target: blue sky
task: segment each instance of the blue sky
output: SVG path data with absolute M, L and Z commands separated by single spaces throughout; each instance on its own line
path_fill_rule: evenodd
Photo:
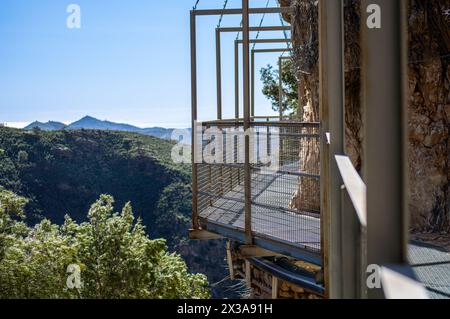
M 195 0 L 69 0 L 2 0 L 0 6 L 0 122 L 18 126 L 35 120 L 44 121 L 52 120 L 71 122 L 85 115 L 142 126 L 187 127 L 190 122 L 190 85 L 189 12 Z M 199 114 L 201 119 L 214 119 L 216 102 L 215 77 L 214 30 L 220 17 L 202 17 L 198 19 L 199 103 Z M 224 35 L 222 43 L 224 99 L 225 117 L 231 117 L 234 109 L 233 58 L 233 44 L 236 34 Z M 70 29 L 66 28 L 67 6 L 74 3 L 81 7 L 81 29 Z M 261 85 L 258 80 L 256 102 L 258 115 L 272 114 L 270 103 L 261 95 Z M 267 54 L 257 58 L 256 69 L 277 61 L 277 54 Z M 224 2 L 220 0 L 201 0 L 199 8 L 221 8 Z M 237 26 L 240 22 L 240 16 L 228 16 L 223 19 L 222 26 Z M 280 25 L 279 16 L 267 14 L 264 25 Z M 259 38 L 284 37 L 281 32 L 265 32 Z M 251 6 L 265 6 L 266 0 L 254 0 Z M 229 7 L 238 7 L 241 0 L 229 0 Z M 253 16 L 251 25 L 258 25 L 262 16 Z M 279 47 L 279 45 L 259 45 L 259 47 Z M 271 7 L 277 3 L 271 0 Z

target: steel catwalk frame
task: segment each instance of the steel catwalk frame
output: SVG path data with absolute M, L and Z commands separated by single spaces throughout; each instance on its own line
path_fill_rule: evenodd
M 190 38 L 191 56 L 191 102 L 192 148 L 192 194 L 193 198 L 192 217 L 192 225 L 193 229 L 200 229 L 198 214 L 198 168 L 197 161 L 198 157 L 197 126 L 198 114 L 197 105 L 198 101 L 197 82 L 197 50 L 196 27 L 196 16 L 224 15 L 231 15 L 242 14 L 242 27 L 243 39 L 241 40 L 243 45 L 243 69 L 244 83 L 243 87 L 244 113 L 244 130 L 249 130 L 251 123 L 250 96 L 250 78 L 249 57 L 250 43 L 261 43 L 266 40 L 255 39 L 251 40 L 249 35 L 250 31 L 249 18 L 250 14 L 291 13 L 292 9 L 287 7 L 265 8 L 249 8 L 249 0 L 242 0 L 242 9 L 202 10 L 192 10 L 190 14 L 190 26 L 191 34 Z M 245 242 L 250 245 L 254 242 L 251 227 L 251 186 L 250 145 L 249 136 L 245 135 L 245 163 L 244 167 L 245 189 Z M 268 39 L 269 42 L 277 43 L 290 41 L 285 39 Z M 218 119 L 222 117 L 221 103 L 218 104 Z M 220 98 L 221 93 L 217 92 Z
M 222 87 L 222 75 L 221 42 L 221 33 L 240 32 L 244 31 L 242 27 L 221 27 L 216 29 L 215 33 L 216 51 L 216 73 L 217 95 L 217 118 L 221 120 L 223 116 L 222 111 L 222 96 L 223 92 Z M 237 74 L 237 78 L 235 86 L 235 92 L 236 96 L 235 101 L 235 118 L 239 118 L 239 65 L 238 60 L 236 56 L 239 56 L 239 49 L 238 45 L 241 41 L 236 44 L 235 42 L 235 61 L 235 74 Z M 249 27 L 249 32 L 272 31 L 287 31 L 291 28 L 287 26 L 262 26 L 260 27 Z M 287 41 L 286 39 L 283 40 Z
M 251 64 L 250 68 L 251 70 L 251 100 L 251 117 L 255 118 L 255 106 L 254 102 L 255 90 L 254 86 L 255 80 L 255 63 L 254 65 L 255 57 L 255 53 L 265 53 L 288 52 L 293 52 L 292 48 L 280 48 L 258 49 L 252 49 L 251 52 L 250 62 Z M 239 118 L 240 110 L 240 105 L 239 100 L 240 96 L 239 85 L 240 76 L 239 69 L 239 46 L 242 42 L 238 40 L 235 40 L 235 102 L 235 118 Z M 288 43 L 292 41 L 282 41 L 279 43 Z M 265 43 L 264 39 L 260 39 L 264 41 L 258 43 Z M 282 118 L 281 114 L 278 118 Z M 266 42 L 269 43 L 274 43 L 272 42 Z

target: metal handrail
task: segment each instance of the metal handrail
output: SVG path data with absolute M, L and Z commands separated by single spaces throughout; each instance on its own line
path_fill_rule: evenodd
M 342 178 L 346 189 L 348 193 L 358 216 L 360 224 L 364 227 L 367 227 L 367 216 L 366 197 L 366 193 L 367 189 L 365 184 L 354 167 L 349 157 L 336 155 L 335 157 Z
M 307 127 L 319 127 L 321 123 L 315 122 L 306 122 L 293 120 L 277 121 L 259 121 L 251 120 L 250 123 L 253 126 L 288 126 L 297 125 Z M 239 126 L 244 124 L 244 121 L 241 119 L 227 119 L 223 120 L 215 120 L 198 122 L 198 124 L 215 126 L 234 125 Z M 264 119 L 269 117 L 261 117 L 259 118 L 253 118 L 256 119 Z M 279 118 L 278 116 L 274 118 Z
M 365 184 L 354 167 L 349 157 L 337 155 L 335 157 L 339 171 L 343 181 L 344 186 L 355 212 L 358 217 L 360 230 L 359 234 L 355 234 L 358 238 L 349 239 L 358 244 L 361 250 L 359 254 L 367 253 L 366 248 L 362 246 L 365 240 L 365 230 L 367 227 L 367 198 L 366 200 L 367 189 Z M 385 266 L 381 267 L 380 274 L 383 292 L 386 299 L 428 299 L 428 295 L 424 286 L 416 278 L 413 271 L 409 265 L 395 265 L 391 266 Z M 364 269 L 365 260 L 351 253 L 351 256 L 356 257 L 358 264 L 355 269 L 360 272 Z M 343 216 L 349 217 L 348 212 L 342 211 Z M 365 295 L 363 287 L 360 291 L 362 297 Z M 364 285 L 364 282 L 359 283 Z
M 341 206 L 339 214 L 341 226 L 342 256 L 342 298 L 365 298 L 367 295 L 366 276 L 367 262 L 365 257 L 367 253 L 366 244 L 367 212 L 366 214 L 366 186 L 351 162 L 350 158 L 346 156 L 336 155 L 335 158 L 339 173 L 343 182 L 341 189 Z

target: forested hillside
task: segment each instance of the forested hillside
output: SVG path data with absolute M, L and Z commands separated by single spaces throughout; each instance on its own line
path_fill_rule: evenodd
M 174 183 L 189 184 L 189 167 L 173 164 L 170 157 L 172 143 L 151 137 L 128 133 L 118 133 L 102 131 L 64 131 L 46 132 L 38 130 L 29 131 L 1 128 L 0 133 L 0 185 L 11 191 L 24 196 L 30 200 L 27 210 L 32 222 L 44 216 L 57 223 L 63 222 L 64 214 L 69 214 L 76 220 L 81 221 L 89 207 L 101 194 L 110 194 L 114 196 L 119 207 L 131 200 L 136 211 L 143 220 L 145 225 L 150 226 L 157 216 L 155 210 L 160 196 L 167 187 Z
M 48 132 L 36 129 L 30 131 L 7 128 L 0 128 L 0 186 L 28 199 L 28 203 L 25 207 L 28 225 L 33 225 L 46 218 L 59 225 L 64 224 L 64 215 L 68 215 L 77 222 L 86 222 L 86 213 L 92 204 L 103 194 L 114 196 L 116 209 L 123 207 L 130 201 L 136 216 L 141 218 L 142 222 L 151 238 L 165 238 L 170 250 L 180 251 L 193 272 L 203 272 L 208 275 L 210 282 L 219 281 L 226 275 L 225 267 L 216 268 L 218 264 L 223 264 L 223 250 L 214 249 L 214 245 L 221 245 L 221 243 L 187 243 L 187 235 L 190 224 L 191 204 L 190 179 L 190 165 L 173 164 L 170 156 L 173 143 L 169 141 L 134 133 L 90 130 L 60 131 Z M 205 250 L 219 251 L 203 258 Z

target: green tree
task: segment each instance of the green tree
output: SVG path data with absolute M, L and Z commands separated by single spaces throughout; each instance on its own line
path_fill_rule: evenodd
M 294 63 L 290 60 L 283 60 L 282 65 L 282 79 L 283 101 L 282 99 L 284 114 L 287 115 L 296 115 L 298 108 L 298 82 L 294 73 Z M 267 67 L 261 69 L 261 80 L 263 83 L 263 88 L 262 93 L 271 101 L 273 110 L 279 113 L 279 70 L 274 70 L 273 66 L 267 64 Z
M 111 196 L 103 195 L 91 207 L 88 214 L 88 221 L 79 225 L 67 216 L 64 224 L 58 227 L 46 219 L 31 229 L 16 218 L 24 218 L 23 210 L 26 200 L 6 191 L 0 190 L 0 253 L 0 298 L 141 298 L 209 298 L 206 276 L 188 273 L 186 265 L 179 255 L 167 253 L 164 239 L 152 240 L 147 237 L 140 220 L 135 221 L 130 203 L 126 204 L 120 213 L 113 211 L 114 200 Z M 68 276 L 67 267 L 74 264 L 80 266 L 82 286 L 75 289 L 69 289 L 66 284 Z

